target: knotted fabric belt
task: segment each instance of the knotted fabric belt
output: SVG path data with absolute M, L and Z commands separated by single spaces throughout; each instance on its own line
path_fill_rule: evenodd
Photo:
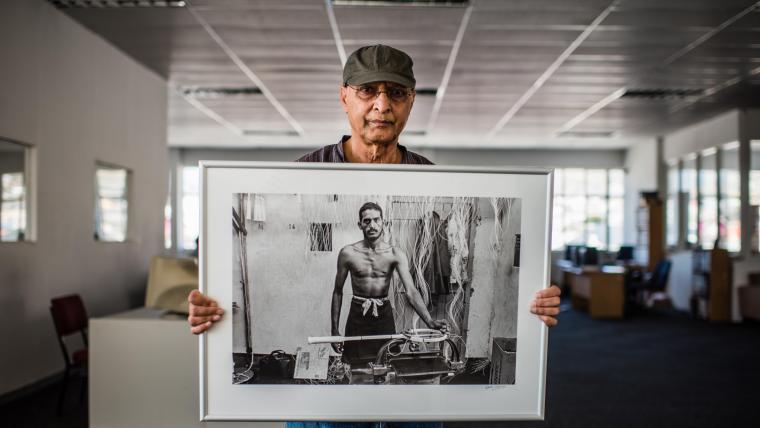
M 378 307 L 389 301 L 388 297 L 376 298 L 367 298 L 354 295 L 351 297 L 358 302 L 362 304 L 362 315 L 365 316 L 371 307 L 372 309 L 372 314 L 375 318 L 379 317 L 378 311 Z

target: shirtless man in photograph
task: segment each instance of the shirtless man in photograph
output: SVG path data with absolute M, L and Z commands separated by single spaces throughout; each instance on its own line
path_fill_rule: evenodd
M 388 298 L 388 294 L 394 272 L 398 273 L 402 287 L 399 291 L 404 293 L 411 306 L 429 328 L 436 329 L 446 329 L 446 321 L 432 319 L 420 294 L 413 282 L 406 254 L 399 248 L 384 242 L 384 221 L 381 207 L 373 202 L 367 202 L 360 208 L 358 225 L 363 234 L 363 240 L 345 246 L 339 251 L 331 311 L 331 335 L 339 336 L 339 323 L 343 300 L 343 291 L 347 275 L 351 274 L 352 297 L 345 329 L 345 336 L 387 335 L 396 333 L 393 311 Z M 387 340 L 374 340 L 350 341 L 343 344 L 343 358 L 346 362 L 354 364 L 375 359 L 377 353 Z M 341 344 L 333 344 L 336 351 L 340 352 Z

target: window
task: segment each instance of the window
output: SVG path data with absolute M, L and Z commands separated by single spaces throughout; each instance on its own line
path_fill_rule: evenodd
M 165 204 L 164 209 L 164 248 L 167 250 L 171 249 L 172 245 L 172 215 L 171 198 L 169 195 Z
M 669 247 L 676 247 L 679 243 L 679 167 L 678 160 L 672 160 L 668 162 L 667 183 L 666 218 L 666 245 Z
M 310 251 L 328 252 L 332 251 L 332 224 L 328 223 L 310 223 L 309 232 L 310 230 Z
M 608 226 L 609 233 L 608 242 L 608 249 L 613 250 L 618 250 L 623 243 L 624 237 L 623 227 L 624 221 L 624 207 L 625 187 L 624 183 L 625 179 L 623 170 L 619 169 L 611 169 L 608 173 L 608 207 L 609 205 Z
M 731 142 L 733 143 L 724 144 L 721 148 L 720 185 L 720 220 L 719 224 L 720 240 L 722 247 L 731 252 L 739 252 L 741 248 L 740 236 L 741 232 L 740 207 L 740 187 L 739 164 L 739 142 Z
M 0 241 L 22 241 L 25 239 L 26 221 L 26 211 L 24 177 L 23 173 L 5 173 L 0 176 L 2 183 L 2 204 L 0 207 Z
M 585 237 L 586 245 L 598 248 L 606 248 L 607 244 L 607 174 L 606 170 L 601 169 L 591 169 L 586 171 L 586 207 L 585 230 Z
M 199 235 L 200 230 L 199 227 L 200 201 L 199 196 L 199 168 L 196 166 L 183 166 L 181 172 L 181 213 L 180 218 L 181 234 L 178 246 L 181 250 L 192 251 L 196 249 L 196 239 Z
M 741 219 L 740 143 L 730 142 L 687 155 L 681 161 L 680 168 L 677 160 L 668 162 L 667 243 L 672 247 L 682 243 L 689 247 L 695 247 L 707 250 L 717 247 L 738 253 L 741 249 Z M 757 153 L 757 162 L 752 164 L 757 171 L 750 171 L 750 204 L 760 205 L 760 142 L 752 147 L 753 152 Z M 755 193 L 752 193 L 752 181 L 754 177 Z
M 0 139 L 0 242 L 9 242 L 28 241 L 32 240 L 29 222 L 30 217 L 30 203 L 28 178 L 30 174 L 29 167 L 30 148 L 21 144 Z
M 749 200 L 752 223 L 751 249 L 754 253 L 760 251 L 760 162 L 760 141 L 755 140 L 750 142 L 750 151 L 749 192 Z
M 696 153 L 683 158 L 681 173 L 681 190 L 684 194 L 686 202 L 682 207 L 685 208 L 686 230 L 686 243 L 692 245 L 696 245 L 698 241 L 698 207 L 697 184 Z
M 713 249 L 718 236 L 718 213 L 717 150 L 712 148 L 702 151 L 699 166 L 699 203 L 698 226 L 698 234 L 699 246 L 703 249 Z
M 97 164 L 95 178 L 96 187 L 95 210 L 95 230 L 94 235 L 96 240 L 110 242 L 122 242 L 126 241 L 128 226 L 128 184 L 130 173 L 127 169 L 104 164 Z
M 568 168 L 555 170 L 553 237 L 553 249 L 559 249 L 568 244 L 580 244 L 613 251 L 618 249 L 622 242 L 623 226 L 624 172 L 620 169 L 590 169 Z

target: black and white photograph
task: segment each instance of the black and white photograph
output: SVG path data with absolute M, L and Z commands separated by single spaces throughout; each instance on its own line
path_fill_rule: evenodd
M 473 197 L 267 193 L 233 193 L 231 198 L 232 268 L 232 384 L 422 385 L 515 384 L 516 371 L 518 290 L 520 272 L 521 198 Z

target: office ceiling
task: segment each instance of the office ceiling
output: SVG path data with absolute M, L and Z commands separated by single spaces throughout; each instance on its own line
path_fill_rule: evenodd
M 413 57 L 420 92 L 401 142 L 417 147 L 548 147 L 621 148 L 737 107 L 759 106 L 760 95 L 760 2 L 743 0 L 473 0 L 463 5 L 432 6 L 305 0 L 195 0 L 183 2 L 139 1 L 132 2 L 104 1 L 50 1 L 64 12 L 168 80 L 170 89 L 169 138 L 170 146 L 235 147 L 310 147 L 335 141 L 349 130 L 337 97 L 343 58 L 362 45 L 384 43 L 404 50 Z

